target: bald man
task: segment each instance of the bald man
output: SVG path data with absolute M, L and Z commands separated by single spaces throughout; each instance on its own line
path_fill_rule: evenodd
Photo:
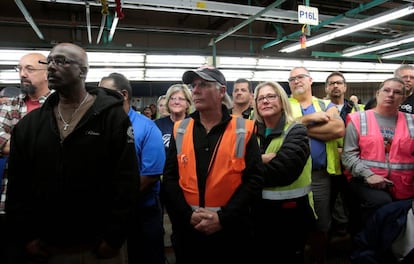
M 46 66 L 38 62 L 46 60 L 46 57 L 40 53 L 30 53 L 21 57 L 18 64 L 15 68 L 19 74 L 20 80 L 20 86 L 22 93 L 14 97 L 8 98 L 0 105 L 0 158 L 3 162 L 4 166 L 0 167 L 0 183 L 2 187 L 0 189 L 1 196 L 0 203 L 0 226 L 4 227 L 5 218 L 4 205 L 6 199 L 7 173 L 3 171 L 6 166 L 6 164 L 10 148 L 10 142 L 11 132 L 13 128 L 26 114 L 35 109 L 40 107 L 51 92 L 48 87 L 47 72 Z M 5 244 L 9 242 L 5 235 L 6 230 L 0 230 L 3 235 L 0 238 L 0 264 L 6 259 L 6 254 L 11 255 L 11 251 L 6 248 Z M 3 180 L 1 176 L 4 176 Z
M 49 88 L 57 91 L 50 96 L 41 109 L 34 110 L 17 124 L 14 128 L 9 159 L 9 175 L 8 194 L 6 205 L 9 227 L 19 245 L 23 245 L 28 257 L 42 263 L 71 263 L 71 259 L 82 259 L 83 263 L 95 263 L 104 258 L 106 264 L 123 264 L 121 249 L 125 241 L 140 185 L 139 176 L 131 123 L 123 108 L 123 97 L 115 91 L 94 87 L 86 87 L 85 82 L 88 70 L 88 61 L 86 53 L 81 47 L 68 43 L 60 43 L 52 49 L 44 63 L 48 70 Z

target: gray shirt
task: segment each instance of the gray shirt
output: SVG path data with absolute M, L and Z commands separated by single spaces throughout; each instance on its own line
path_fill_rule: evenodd
M 353 123 L 349 122 L 347 125 L 346 130 L 344 141 L 344 146 L 342 154 L 342 163 L 345 168 L 350 171 L 353 177 L 362 177 L 366 178 L 375 174 L 370 169 L 360 158 L 359 135 Z M 382 116 L 375 112 L 375 117 L 383 135 L 384 139 L 392 140 L 396 124 L 397 116 L 390 117 Z

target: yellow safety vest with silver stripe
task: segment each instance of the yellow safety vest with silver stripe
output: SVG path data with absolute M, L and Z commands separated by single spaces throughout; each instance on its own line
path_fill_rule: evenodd
M 342 140 L 340 139 L 333 140 L 327 141 L 325 143 L 327 158 L 327 172 L 332 175 L 340 175 L 342 174 L 340 157 L 338 151 L 338 146 Z M 330 101 L 328 100 L 322 100 L 312 96 L 312 103 L 314 107 L 316 112 L 325 111 L 326 108 Z M 289 99 L 293 112 L 293 116 L 296 118 L 303 116 L 300 104 L 295 98 L 290 97 Z
M 310 155 L 303 169 L 301 174 L 298 179 L 291 184 L 286 186 L 271 187 L 267 187 L 263 189 L 262 194 L 262 199 L 273 200 L 281 200 L 292 199 L 304 196 L 311 192 L 311 158 Z M 295 121 L 294 123 L 285 125 L 282 135 L 272 140 L 266 149 L 265 153 L 276 153 L 280 149 L 285 137 L 289 132 L 297 123 Z

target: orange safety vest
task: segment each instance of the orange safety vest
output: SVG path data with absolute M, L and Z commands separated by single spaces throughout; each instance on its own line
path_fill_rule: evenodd
M 399 111 L 393 139 L 388 154 L 385 150 L 384 141 L 373 110 L 368 110 L 350 115 L 352 121 L 359 135 L 360 157 L 363 163 L 367 166 L 376 174 L 387 178 L 393 182 L 394 186 L 389 189 L 392 196 L 396 199 L 405 199 L 414 197 L 414 126 L 413 115 L 400 112 Z
M 220 141 L 215 148 L 215 154 L 214 162 L 210 165 L 210 169 L 206 179 L 205 200 L 205 208 L 217 211 L 222 206 L 226 205 L 235 191 L 240 185 L 242 181 L 242 172 L 245 168 L 245 158 L 244 160 L 246 145 L 254 131 L 254 122 L 240 117 L 232 117 L 225 130 Z M 182 190 L 187 203 L 193 208 L 199 208 L 199 194 L 197 179 L 196 164 L 196 160 L 193 141 L 193 134 L 194 120 L 191 118 L 187 118 L 174 124 L 174 133 L 176 141 L 178 166 L 179 172 L 179 184 Z

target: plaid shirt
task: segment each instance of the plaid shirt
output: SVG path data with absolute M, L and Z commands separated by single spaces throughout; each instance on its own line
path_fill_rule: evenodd
M 2 155 L 1 151 L 5 145 L 10 139 L 11 135 L 10 134 L 13 128 L 27 113 L 27 107 L 25 101 L 27 95 L 21 94 L 12 98 L 3 104 L 0 104 L 0 155 Z M 0 199 L 0 214 L 4 214 L 4 207 L 6 198 L 7 188 L 7 164 L 4 172 L 3 177 L 2 183 L 0 191 L 1 196 Z M 53 91 L 49 91 L 46 95 L 39 97 L 39 102 L 41 106 L 47 98 Z

